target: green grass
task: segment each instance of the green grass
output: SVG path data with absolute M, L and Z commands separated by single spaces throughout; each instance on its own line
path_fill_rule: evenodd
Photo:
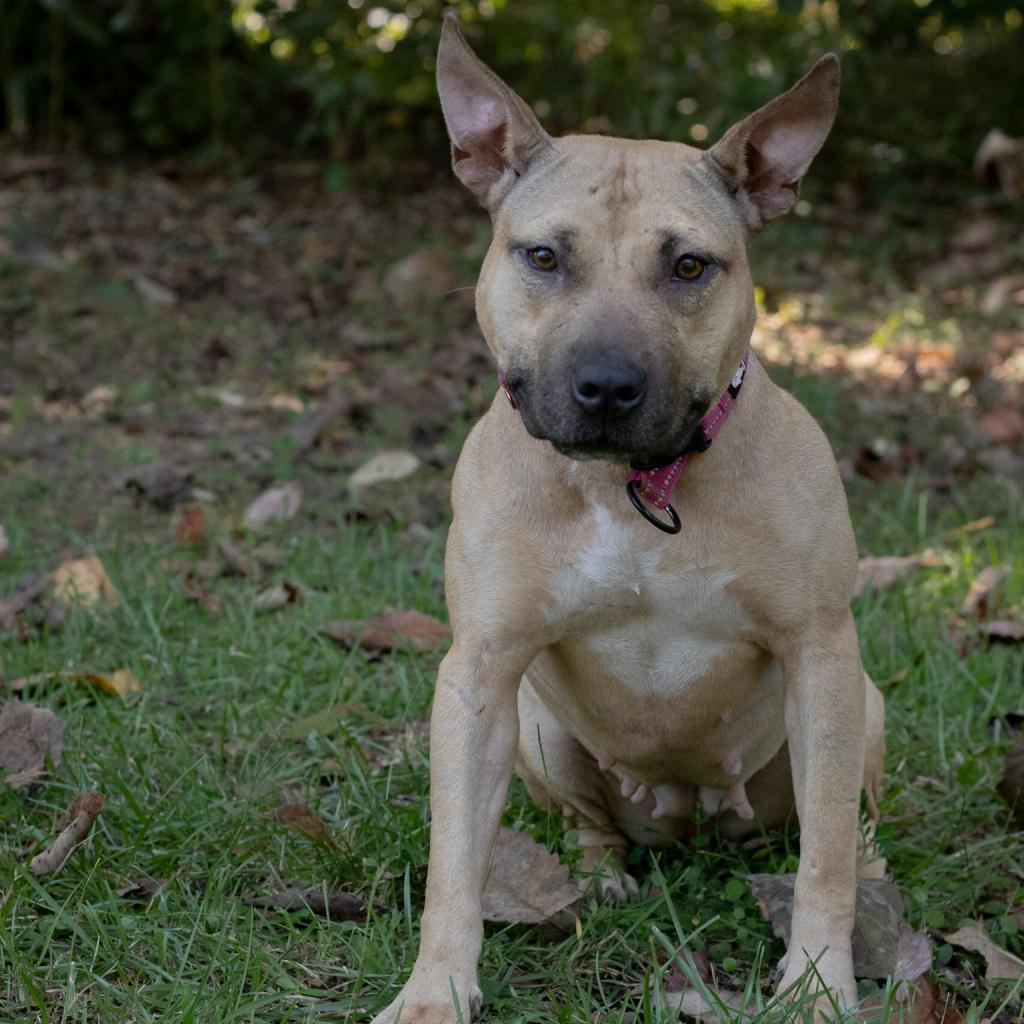
M 18 345 L 0 396 L 0 518 L 12 545 L 0 562 L 0 600 L 27 571 L 51 569 L 74 551 L 100 554 L 122 597 L 118 608 L 73 611 L 60 630 L 24 642 L 0 634 L 0 682 L 47 671 L 131 669 L 145 684 L 139 699 L 127 703 L 77 682 L 57 681 L 22 694 L 60 714 L 67 724 L 60 768 L 28 791 L 0 788 L 0 1023 L 203 1024 L 364 1019 L 390 1002 L 412 966 L 425 881 L 428 833 L 426 715 L 439 655 L 398 654 L 371 663 L 317 633 L 327 620 L 409 607 L 444 616 L 442 560 L 449 459 L 495 384 L 466 306 L 450 298 L 415 314 L 381 309 L 373 282 L 399 254 L 380 242 L 395 233 L 391 214 L 361 208 L 333 260 L 363 244 L 344 291 L 309 321 L 278 305 L 305 282 L 283 243 L 266 271 L 269 292 L 190 300 L 165 315 L 148 314 L 107 256 L 86 248 L 77 268 L 53 275 L 0 260 L 0 298 L 17 310 Z M 847 485 L 860 551 L 875 555 L 937 550 L 937 564 L 855 602 L 864 662 L 887 697 L 888 775 L 880 840 L 913 924 L 934 942 L 938 979 L 973 1021 L 1021 1019 L 1021 991 L 984 982 L 984 964 L 942 938 L 962 922 L 981 918 L 996 941 L 1023 956 L 1024 839 L 993 792 L 1010 742 L 999 715 L 1024 711 L 1024 646 L 965 643 L 952 620 L 972 581 L 985 565 L 1006 565 L 1001 614 L 1024 605 L 1024 533 L 1020 487 L 968 462 L 940 488 L 924 466 L 874 484 L 859 476 Z M 488 926 L 480 972 L 489 1020 L 532 1022 L 654 1020 L 651 994 L 666 950 L 685 944 L 705 950 L 723 987 L 750 988 L 760 1017 L 780 1016 L 768 1003 L 774 967 L 783 952 L 743 881 L 747 873 L 794 871 L 799 843 L 790 833 L 749 851 L 708 844 L 632 856 L 643 897 L 630 907 L 588 905 L 577 933 L 554 939 L 532 928 Z M 942 255 L 968 206 L 930 207 L 924 228 L 894 216 L 873 225 L 858 217 L 794 219 L 758 242 L 756 274 L 769 310 L 799 305 L 783 329 L 820 326 L 820 342 L 896 348 L 943 337 L 953 314 L 938 289 L 913 287 L 916 270 Z M 983 373 L 972 406 L 957 405 L 945 376 L 915 386 L 811 372 L 799 360 L 772 373 L 806 403 L 847 459 L 877 436 L 911 440 L 932 456 L 968 439 L 971 415 L 1014 394 L 992 397 Z M 254 612 L 255 580 L 224 577 L 206 584 L 223 602 L 219 618 L 187 598 L 182 580 L 237 528 L 239 513 L 263 485 L 298 477 L 308 496 L 298 517 L 274 535 L 282 563 L 266 576 L 303 585 L 305 601 L 265 615 Z M 224 385 L 262 399 L 280 390 L 315 402 L 324 364 L 344 356 L 354 363 L 319 387 L 377 387 L 392 369 L 399 380 L 303 461 L 297 457 L 286 411 L 225 411 L 213 392 Z M 175 543 L 169 514 L 132 502 L 112 481 L 124 470 L 167 457 L 184 459 L 213 496 L 207 540 L 195 550 Z M 370 502 L 371 522 L 352 521 L 343 475 L 383 443 L 416 449 L 428 462 L 420 476 Z M 287 885 L 353 890 L 391 909 L 358 924 L 249 908 L 244 902 Z M 37 881 L 25 868 L 76 794 L 101 790 L 109 800 L 89 840 L 53 878 Z M 414 217 L 402 251 L 428 241 L 466 254 L 460 280 L 471 282 L 487 230 L 480 221 L 440 238 L 432 198 L 428 217 Z M 970 281 L 956 313 L 958 350 L 988 350 L 995 331 L 1015 328 L 1015 309 L 984 318 L 973 308 L 985 285 Z M 556 818 L 538 812 L 514 779 L 504 820 L 546 842 L 573 866 L 578 854 Z M 119 385 L 122 397 L 112 415 L 64 423 L 39 411 L 43 397 L 72 406 L 98 382 Z M 334 210 L 311 216 L 300 196 L 281 230 L 291 239 L 335 244 Z M 295 800 L 310 804 L 330 828 L 336 847 L 289 830 L 269 812 Z M 231 349 L 230 366 L 202 377 L 200 353 L 212 337 Z M 193 250 L 170 239 L 153 265 L 169 272 Z M 303 720 L 340 704 L 348 708 L 331 729 L 306 731 Z M 464 390 L 465 405 L 445 404 L 430 387 L 438 375 Z M 864 412 L 854 399 L 878 398 L 887 387 L 900 412 Z M 337 333 L 348 322 L 362 323 L 373 344 L 364 352 Z M 147 878 L 167 881 L 151 899 L 118 894 Z M 254 260 L 243 238 L 223 260 L 237 270 Z M 134 192 L 113 206 L 112 225 L 138 208 Z M 181 237 L 204 237 L 204 218 L 181 220 Z M 957 535 L 958 528 L 987 515 L 996 520 L 989 529 Z M 94 229 L 90 221 L 70 236 L 85 247 Z M 1020 214 L 1002 209 L 1007 236 Z M 262 541 L 235 537 L 249 551 Z
M 427 713 L 437 656 L 400 654 L 373 662 L 335 646 L 316 631 L 327 620 L 410 606 L 441 615 L 443 531 L 339 522 L 340 510 L 314 501 L 277 537 L 285 563 L 271 575 L 306 587 L 305 602 L 268 615 L 253 612 L 254 581 L 222 579 L 209 585 L 224 601 L 219 619 L 187 599 L 180 583 L 191 563 L 205 555 L 133 530 L 130 510 L 76 546 L 100 552 L 122 598 L 119 608 L 74 611 L 61 631 L 23 644 L 4 640 L 2 670 L 7 679 L 63 668 L 103 671 L 127 665 L 146 683 L 133 704 L 66 680 L 23 694 L 57 711 L 67 722 L 63 762 L 54 775 L 29 791 L 0 793 L 0 1021 L 275 1022 L 359 1018 L 386 1005 L 412 964 L 427 861 L 427 760 L 423 733 L 405 729 Z M 1023 843 L 993 792 L 1007 743 L 989 719 L 1021 708 L 1024 653 L 1020 647 L 971 645 L 963 655 L 949 620 L 979 569 L 992 563 L 1011 566 L 1003 601 L 1019 605 L 1024 595 L 1020 495 L 985 488 L 926 501 L 928 490 L 913 479 L 853 488 L 861 551 L 875 554 L 937 548 L 941 564 L 855 602 L 865 663 L 887 695 L 889 755 L 882 842 L 914 926 L 929 931 L 945 983 L 986 1017 L 1008 992 L 985 984 L 980 962 L 945 944 L 941 936 L 967 919 L 983 918 L 996 939 L 1020 955 Z M 778 836 L 760 850 L 732 851 L 713 845 L 633 856 L 644 897 L 631 907 L 590 906 L 576 935 L 550 940 L 530 928 L 489 926 L 480 974 L 491 1020 L 541 1021 L 649 1019 L 644 1007 L 664 942 L 705 947 L 723 985 L 742 988 L 752 969 L 766 992 L 781 949 L 741 879 L 749 872 L 791 872 L 798 862 L 794 836 Z M 392 908 L 364 924 L 334 923 L 313 916 L 248 909 L 243 900 L 275 891 L 285 884 L 355 890 Z M 24 868 L 34 848 L 54 836 L 59 815 L 79 792 L 104 791 L 109 800 L 89 841 L 54 878 L 38 881 Z M 0 564 L 0 593 L 30 569 L 53 566 L 54 552 L 35 545 L 30 502 L 15 501 L 3 513 L 13 550 Z M 557 820 L 537 812 L 514 781 L 505 820 L 547 842 L 574 861 Z M 295 799 L 308 802 L 332 829 L 337 850 L 288 830 L 267 813 Z M 349 702 L 335 732 L 287 739 L 288 728 L 315 712 Z M 146 877 L 168 880 L 152 900 L 125 899 L 117 891 Z M 948 531 L 984 513 L 996 516 L 994 528 L 950 540 Z M 211 524 L 211 538 L 234 520 L 224 511 Z

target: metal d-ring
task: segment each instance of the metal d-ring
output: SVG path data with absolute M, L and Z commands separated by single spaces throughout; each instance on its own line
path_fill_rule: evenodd
M 671 504 L 666 504 L 664 511 L 669 515 L 670 522 L 666 523 L 653 514 L 642 500 L 637 492 L 635 480 L 628 480 L 626 487 L 627 493 L 633 505 L 643 516 L 649 522 L 663 532 L 670 534 L 678 534 L 681 530 L 681 520 Z

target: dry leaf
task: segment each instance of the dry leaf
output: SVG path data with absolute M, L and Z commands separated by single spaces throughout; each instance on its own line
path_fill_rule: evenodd
M 259 530 L 271 523 L 291 519 L 298 511 L 302 502 L 302 493 L 300 485 L 295 481 L 286 484 L 273 487 L 265 491 L 250 504 L 243 515 L 243 521 L 246 527 L 253 530 Z
M 287 605 L 302 602 L 302 590 L 294 584 L 285 581 L 269 586 L 257 592 L 253 600 L 253 609 L 258 612 L 267 612 L 279 609 Z
M 278 894 L 246 900 L 246 905 L 258 909 L 279 909 L 293 911 L 307 910 L 315 914 L 339 921 L 365 921 L 367 914 L 367 904 L 362 897 L 348 892 L 324 893 L 318 890 L 303 890 L 296 888 L 289 888 Z M 386 906 L 374 904 L 375 913 L 385 914 L 390 911 Z
M 992 613 L 996 606 L 996 593 L 1000 584 L 1007 577 L 1007 570 L 1001 567 L 989 566 L 981 570 L 972 582 L 969 591 L 960 608 L 960 615 L 967 618 L 978 617 L 984 617 Z
M 190 574 L 183 580 L 183 586 L 188 599 L 200 603 L 211 615 L 216 616 L 220 615 L 222 611 L 222 605 L 219 597 L 204 588 L 197 577 Z
M 925 934 L 914 930 L 905 922 L 901 921 L 899 925 L 894 967 L 892 973 L 893 980 L 897 986 L 897 999 L 904 1000 L 910 996 L 909 986 L 931 970 L 933 959 L 931 943 Z
M 994 408 L 979 418 L 977 425 L 978 430 L 990 441 L 995 444 L 1014 444 L 1024 436 L 1024 417 L 1014 406 L 1000 406 Z
M 39 673 L 11 681 L 8 685 L 12 691 L 19 692 L 34 686 L 56 680 L 65 680 L 89 683 L 110 694 L 125 697 L 131 694 L 142 692 L 142 683 L 127 669 L 121 668 L 110 674 L 87 673 L 68 671 Z
M 935 564 L 934 556 L 927 552 L 921 555 L 865 557 L 860 559 L 853 591 L 853 597 L 861 596 L 868 587 L 876 590 L 894 584 L 920 567 Z
M 0 524 L 0 558 L 7 554 L 10 548 L 9 538 L 3 524 Z
M 992 620 L 981 623 L 978 628 L 980 634 L 986 637 L 990 642 L 1015 643 L 1024 642 L 1024 623 L 1010 619 L 1002 619 L 1000 620 Z
M 986 980 L 1006 980 L 1015 981 L 1024 975 L 1024 962 L 1001 947 L 990 938 L 979 924 L 965 927 L 945 936 L 946 941 L 961 948 L 980 953 L 986 962 L 987 967 Z
M 60 764 L 64 729 L 64 725 L 60 718 L 48 709 L 16 700 L 8 700 L 0 711 L 0 770 L 13 772 L 4 779 L 11 788 L 20 788 L 44 774 L 47 755 L 55 767 Z
M 380 483 L 401 480 L 413 474 L 421 464 L 419 458 L 410 452 L 398 450 L 381 452 L 366 462 L 349 477 L 349 487 L 354 490 L 365 489 Z
M 51 846 L 33 858 L 28 866 L 34 874 L 41 876 L 53 874 L 61 868 L 70 856 L 84 841 L 92 827 L 96 818 L 105 806 L 106 799 L 103 794 L 94 792 L 80 795 L 73 803 L 64 817 L 70 822 L 58 836 Z
M 1003 775 L 997 787 L 997 792 L 1009 805 L 1011 813 L 1021 825 L 1024 825 L 1024 736 L 1018 735 L 1014 745 L 1008 753 L 1005 761 Z
M 422 652 L 432 650 L 447 641 L 451 635 L 450 627 L 431 616 L 414 610 L 401 610 L 366 620 L 336 620 L 323 627 L 319 632 L 341 645 L 350 648 L 358 646 L 368 651 L 379 652 L 389 652 L 399 649 L 407 644 L 414 650 Z
M 162 509 L 169 509 L 176 503 L 184 498 L 190 493 L 194 479 L 194 472 L 190 467 L 172 460 L 161 460 L 135 467 L 119 476 L 120 485 L 131 491 L 137 504 L 146 502 Z
M 708 983 L 707 988 L 714 998 L 709 1002 L 700 991 L 693 987 L 676 990 L 666 987 L 661 994 L 662 1012 L 680 1014 L 701 1021 L 712 1021 L 718 1024 L 725 1018 L 731 1022 L 753 1019 L 754 1013 L 747 1009 L 743 993 L 724 988 Z
M 231 574 L 245 576 L 254 576 L 259 574 L 259 567 L 240 549 L 225 539 L 220 539 L 216 545 L 226 564 L 226 574 Z
M 307 805 L 303 803 L 288 803 L 281 806 L 272 812 L 270 816 L 289 828 L 302 833 L 315 841 L 321 842 L 332 847 L 337 847 L 336 843 L 322 819 Z
M 69 604 L 78 603 L 89 607 L 102 599 L 108 606 L 117 606 L 119 601 L 115 590 L 100 559 L 95 555 L 63 562 L 53 573 L 54 597 Z
M 131 903 L 144 904 L 149 902 L 167 885 L 167 879 L 161 878 L 150 878 L 146 877 L 132 882 L 118 889 L 116 894 Z
M 139 679 L 127 668 L 121 668 L 108 675 L 91 673 L 77 675 L 73 674 L 68 677 L 82 679 L 91 683 L 108 693 L 124 698 L 132 694 L 141 693 L 143 688 Z
M 179 543 L 191 545 L 196 545 L 203 539 L 206 527 L 205 512 L 201 505 L 187 505 L 180 511 L 175 527 L 175 536 Z
M 903 901 L 897 887 L 887 880 L 858 879 L 853 940 L 854 974 L 859 978 L 885 978 L 893 974 L 897 960 L 897 950 L 903 913 Z M 749 876 L 751 888 L 775 934 L 788 944 L 790 931 L 795 874 L 775 875 L 758 874 Z
M 492 922 L 530 924 L 551 923 L 561 927 L 560 915 L 580 899 L 580 889 L 569 881 L 569 872 L 548 849 L 524 833 L 501 826 L 482 899 L 484 919 Z
M 944 536 L 944 540 L 954 540 L 975 532 L 988 529 L 995 525 L 996 520 L 994 516 L 989 515 L 966 523 L 947 532 Z
M 897 1000 L 907 1008 L 900 1012 L 886 1007 L 884 997 L 872 997 L 861 1004 L 857 1019 L 868 1021 L 883 1020 L 899 1021 L 903 1024 L 962 1024 L 963 1016 L 947 995 L 940 1001 L 938 988 L 930 975 L 925 974 L 897 989 Z

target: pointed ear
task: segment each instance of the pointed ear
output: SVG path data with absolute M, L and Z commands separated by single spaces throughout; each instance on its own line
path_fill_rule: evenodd
M 452 147 L 452 160 L 455 173 L 486 207 L 495 205 L 526 170 L 529 164 L 550 142 L 529 106 L 476 56 L 465 40 L 455 16 L 451 13 L 444 20 L 437 60 L 437 85 Z
M 743 205 L 750 229 L 755 230 L 788 211 L 799 195 L 800 181 L 828 135 L 836 114 L 840 80 L 839 59 L 831 53 L 821 58 L 809 72 L 791 88 L 734 126 L 707 152 L 705 159 L 725 181 Z

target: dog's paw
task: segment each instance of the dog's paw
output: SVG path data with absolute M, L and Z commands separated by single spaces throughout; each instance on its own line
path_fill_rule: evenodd
M 799 1007 L 801 1017 L 806 1020 L 820 1022 L 837 1020 L 857 1004 L 856 984 L 854 979 L 851 954 L 827 948 L 813 963 L 804 953 L 787 953 L 780 965 L 782 976 L 777 989 L 782 998 L 792 1006 Z
M 475 983 L 455 984 L 461 1006 L 457 1009 L 454 1002 L 451 980 L 447 977 L 436 982 L 412 977 L 395 1000 L 372 1020 L 371 1024 L 460 1024 L 467 1024 L 479 1016 L 482 1006 L 482 993 Z
M 609 871 L 608 873 L 599 875 L 593 878 L 590 883 L 590 892 L 601 902 L 615 902 L 621 904 L 629 903 L 639 896 L 639 885 L 635 878 L 628 873 L 617 871 Z

